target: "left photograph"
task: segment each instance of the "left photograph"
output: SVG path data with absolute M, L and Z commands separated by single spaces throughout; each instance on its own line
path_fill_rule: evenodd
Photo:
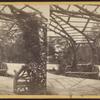
M 47 28 L 49 16 L 49 6 L 47 5 L 25 5 L 23 4 L 19 5 L 13 4 L 15 5 L 0 5 L 0 95 L 17 95 L 15 94 L 24 95 L 45 95 L 46 93 L 46 70 L 47 52 Z

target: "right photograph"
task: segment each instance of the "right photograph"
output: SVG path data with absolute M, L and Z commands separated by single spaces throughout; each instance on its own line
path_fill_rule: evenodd
M 47 53 L 47 90 L 48 94 L 53 95 L 60 95 L 73 96 L 77 96 L 100 95 L 100 5 L 85 4 L 83 5 L 71 5 L 66 4 L 62 5 L 50 5 L 50 17 L 48 34 L 47 39 L 48 44 Z

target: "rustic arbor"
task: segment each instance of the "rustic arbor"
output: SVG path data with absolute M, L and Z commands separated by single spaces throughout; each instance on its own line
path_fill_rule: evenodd
M 97 36 L 99 39 L 100 33 L 99 35 L 99 30 L 97 35 L 96 37 L 92 34 L 93 32 L 92 28 L 94 23 L 95 25 L 96 23 L 100 24 L 100 11 L 99 13 L 100 6 L 98 5 L 51 5 L 50 8 L 50 25 L 49 30 L 57 34 L 58 34 L 64 38 L 70 41 L 71 47 L 73 51 L 73 58 L 72 69 L 75 70 L 76 68 L 77 62 L 78 64 L 77 57 L 78 56 L 80 55 L 77 55 L 77 51 L 81 44 L 82 45 L 88 44 L 91 49 L 91 55 L 92 55 L 91 59 L 91 63 L 94 64 L 95 64 L 96 50 L 97 49 L 96 47 L 97 43 L 95 41 L 97 40 Z
M 26 65 L 22 67 L 18 73 L 16 74 L 14 82 L 14 92 L 18 94 L 35 94 L 44 93 L 46 88 L 46 55 L 47 39 L 46 41 L 47 35 L 47 26 L 46 24 L 47 20 L 42 14 L 39 10 L 36 9 L 32 6 L 26 5 L 19 8 L 17 6 L 9 5 L 3 5 L 2 7 L 1 5 L 0 18 L 1 22 L 2 20 L 11 24 L 11 27 L 7 30 L 7 34 L 11 34 L 12 32 L 12 35 L 18 31 L 16 30 L 20 30 L 22 32 L 23 36 L 25 50 L 27 51 L 28 55 L 27 59 L 25 63 L 26 63 Z M 32 12 L 28 12 L 29 8 L 31 11 Z M 7 10 L 8 10 L 8 13 L 4 11 Z M 28 7 L 28 11 L 27 9 Z

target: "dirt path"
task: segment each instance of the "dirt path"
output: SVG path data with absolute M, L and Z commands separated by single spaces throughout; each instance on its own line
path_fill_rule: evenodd
M 100 95 L 100 80 L 89 79 L 83 78 L 68 77 L 59 75 L 51 74 L 52 73 L 47 73 L 47 90 L 50 94 L 57 95 L 63 95 L 74 96 L 72 95 L 77 96 L 77 95 L 79 96 L 94 95 Z

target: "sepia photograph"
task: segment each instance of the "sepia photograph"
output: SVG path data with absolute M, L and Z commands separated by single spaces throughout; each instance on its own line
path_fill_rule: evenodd
M 20 4 L 22 5 L 17 5 L 13 4 L 15 5 L 0 5 L 0 95 L 33 95 L 46 94 L 46 67 L 47 49 L 47 26 L 49 11 L 48 5 L 26 5 Z M 46 10 L 43 9 L 48 9 Z
M 68 4 L 66 3 L 62 4 L 58 3 L 44 4 L 31 4 L 25 3 L 17 4 L 0 4 L 0 95 L 15 95 L 19 96 L 24 95 L 22 96 L 28 95 L 26 96 L 33 95 L 33 99 L 36 94 L 38 98 L 41 94 L 41 96 L 49 96 L 53 98 L 53 96 L 63 96 L 70 97 L 78 96 L 82 97 L 87 96 L 100 96 L 100 4 L 84 4 L 86 3 L 80 4 Z
M 47 90 L 53 94 L 58 95 L 77 96 L 95 96 L 100 95 L 100 5 L 92 4 L 69 4 L 71 5 L 65 4 L 61 4 L 63 5 L 57 4 L 58 5 L 54 4 L 55 5 L 50 5 L 50 19 L 48 35 L 48 39 L 47 68 Z

